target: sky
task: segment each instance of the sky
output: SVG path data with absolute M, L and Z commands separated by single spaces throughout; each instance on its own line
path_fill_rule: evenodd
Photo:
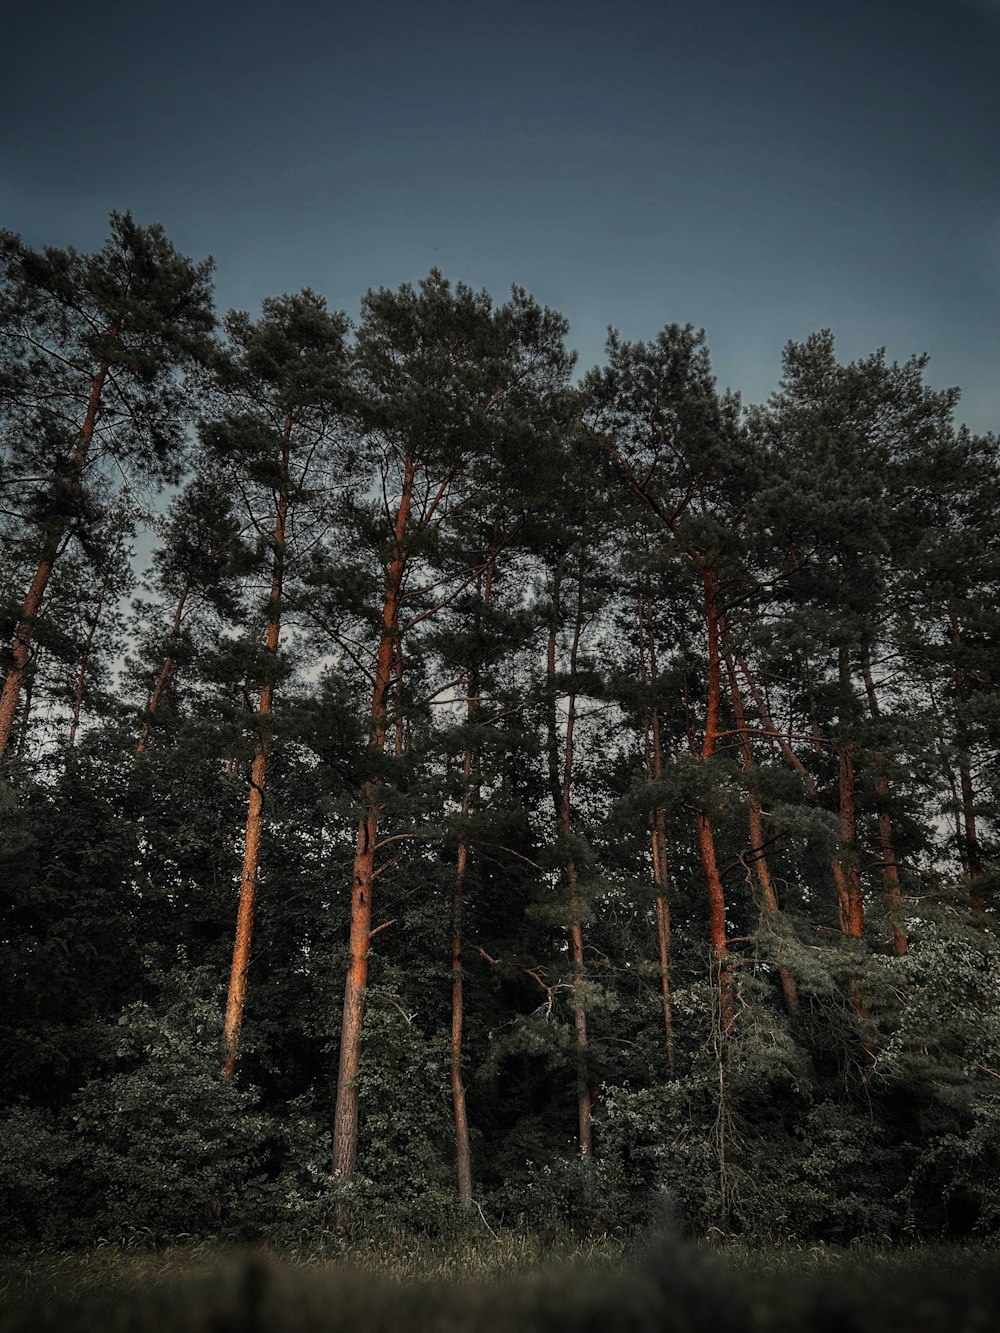
M 782 346 L 829 326 L 843 361 L 884 346 L 893 361 L 929 352 L 928 382 L 964 389 L 957 416 L 977 431 L 1000 430 L 1000 0 L 554 0 L 474 4 L 443 0 L 370 0 L 363 4 L 212 0 L 85 5 L 35 0 L 7 10 L 0 102 L 0 222 L 34 245 L 101 246 L 112 208 L 163 224 L 176 246 L 194 258 L 215 255 L 218 306 L 256 310 L 263 297 L 310 286 L 353 316 L 366 289 L 418 281 L 432 266 L 504 300 L 515 282 L 567 316 L 582 371 L 601 360 L 608 325 L 644 340 L 672 321 L 704 327 L 719 383 L 760 402 L 778 385 Z

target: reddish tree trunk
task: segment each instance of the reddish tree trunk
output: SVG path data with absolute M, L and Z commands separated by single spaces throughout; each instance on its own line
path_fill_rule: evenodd
M 222 1073 L 232 1077 L 238 1055 L 246 998 L 247 980 L 250 963 L 264 814 L 268 756 L 270 747 L 270 718 L 273 711 L 274 691 L 273 676 L 270 672 L 260 690 L 256 747 L 251 773 L 239 901 L 222 1042 Z M 285 547 L 289 501 L 289 453 L 292 422 L 290 414 L 285 420 L 281 464 L 281 483 L 278 495 L 273 540 L 272 580 L 266 629 L 266 649 L 271 667 L 277 658 L 281 626 L 281 606 L 285 561 Z
M 656 894 L 655 904 L 656 908 L 658 955 L 665 1034 L 665 1047 L 668 1067 L 673 1073 L 675 1063 L 674 1058 L 674 1037 L 670 973 L 671 923 L 668 900 L 665 893 Z M 665 860 L 661 860 L 660 880 L 665 883 L 666 871 Z M 653 851 L 662 850 L 662 843 L 660 848 Z
M 843 850 L 845 833 L 853 850 L 854 832 L 853 759 L 848 766 L 842 765 L 839 787 L 841 810 L 841 851 L 830 863 L 836 891 L 839 922 L 846 933 L 851 933 L 849 925 L 858 926 L 858 911 L 861 907 L 860 879 L 853 882 Z M 776 743 L 789 764 L 801 777 L 805 791 L 812 801 L 819 803 L 819 792 L 813 779 L 785 736 L 779 732 L 745 660 L 737 656 L 736 663 L 745 679 L 763 724 L 772 740 Z
M 373 777 L 364 784 L 363 807 L 358 829 L 352 879 L 352 892 L 348 966 L 345 982 L 332 1148 L 332 1171 L 334 1176 L 346 1182 L 353 1180 L 356 1166 L 358 1131 L 358 1088 L 372 913 L 372 900 L 378 820 L 381 809 L 378 779 Z M 407 557 L 404 541 L 409 519 L 415 468 L 412 457 L 406 456 L 403 486 L 395 523 L 393 556 L 387 572 L 382 622 L 372 694 L 369 746 L 373 752 L 384 753 L 387 734 L 387 700 L 393 678 L 396 645 L 399 635 L 399 608 Z
M 836 878 L 841 929 L 853 938 L 861 938 L 864 933 L 864 914 L 861 879 L 856 846 L 856 782 L 852 743 L 846 718 L 841 716 L 838 743 L 840 837 L 838 859 L 839 873 Z M 839 652 L 839 677 L 842 711 L 845 707 L 850 687 L 850 654 L 848 646 L 841 646 Z
M 830 864 L 836 890 L 839 923 L 844 933 L 856 938 L 862 937 L 864 921 L 861 884 L 855 851 L 856 822 L 853 754 L 842 720 L 838 745 L 839 775 L 838 792 L 840 819 L 839 851 Z M 764 726 L 791 766 L 800 775 L 809 798 L 818 803 L 819 793 L 815 783 L 786 738 L 778 730 L 744 660 L 737 656 L 736 662 L 748 685 Z M 850 1001 L 864 1029 L 870 1013 L 860 991 L 860 983 L 855 979 L 849 985 Z M 849 688 L 849 650 L 842 647 L 839 662 L 841 692 L 845 702 Z M 874 1059 L 874 1049 L 868 1035 L 863 1035 L 861 1044 L 867 1063 Z
M 732 1031 L 734 1019 L 732 975 L 728 963 L 729 952 L 726 931 L 726 914 L 724 889 L 717 861 L 712 819 L 709 811 L 699 811 L 696 817 L 696 837 L 708 895 L 710 940 L 714 966 L 718 973 L 720 1030 L 725 1037 Z M 708 683 L 705 729 L 701 755 L 706 762 L 714 756 L 718 737 L 721 699 L 720 634 L 720 614 L 717 579 L 710 563 L 705 561 L 702 567 L 707 635 Z
M 769 916 L 776 917 L 779 910 L 778 900 L 765 849 L 761 805 L 755 793 L 747 789 L 748 822 L 753 870 L 759 887 L 764 908 Z M 737 680 L 733 658 L 727 647 L 725 655 L 732 702 L 738 730 L 742 770 L 749 775 L 754 767 L 753 753 L 748 730 L 744 702 Z M 779 965 L 779 978 L 786 1007 L 790 1014 L 796 1012 L 798 1005 L 797 989 L 794 979 L 784 966 Z M 723 628 L 723 643 L 728 638 L 727 632 Z
M 394 667 L 395 693 L 394 697 L 396 716 L 394 731 L 393 754 L 398 759 L 403 757 L 405 746 L 405 720 L 402 707 L 403 672 L 404 668 L 401 642 L 397 636 L 394 647 Z
M 32 640 L 65 530 L 65 521 L 57 520 L 48 525 L 42 547 L 42 553 L 23 602 L 19 621 L 12 640 L 11 659 L 0 695 L 0 761 L 6 752 L 16 716 L 22 683 L 28 667 Z M 61 479 L 62 488 L 69 494 L 78 483 L 86 462 L 100 410 L 102 394 L 110 367 L 108 362 L 102 362 L 94 378 L 86 412 L 73 459 L 67 472 Z
M 864 911 L 861 876 L 856 843 L 856 783 L 850 725 L 846 716 L 850 691 L 850 649 L 842 644 L 837 657 L 841 704 L 838 741 L 839 797 L 840 830 L 838 854 L 833 864 L 835 873 L 841 930 L 849 937 L 860 940 L 864 935 Z M 861 1046 L 865 1063 L 870 1064 L 875 1060 L 874 1045 L 869 1032 L 870 1012 L 859 977 L 851 977 L 848 987 L 849 998 L 857 1016 L 861 1030 Z
M 792 748 L 787 738 L 779 732 L 770 713 L 763 695 L 756 683 L 745 660 L 737 654 L 735 661 L 746 682 L 762 723 L 772 740 L 776 742 L 780 751 L 793 770 L 798 773 L 808 796 L 815 802 L 819 800 L 819 792 L 812 777 Z

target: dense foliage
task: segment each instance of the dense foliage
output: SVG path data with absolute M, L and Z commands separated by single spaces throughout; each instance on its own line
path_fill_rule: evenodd
M 605 364 L 574 381 L 565 321 L 516 287 L 503 306 L 433 272 L 418 285 L 367 293 L 356 325 L 309 290 L 215 322 L 207 266 L 178 256 L 162 231 L 113 214 L 109 243 L 95 256 L 0 243 L 1 624 L 0 849 L 2 924 L 0 1199 L 16 1235 L 59 1243 L 185 1234 L 296 1239 L 336 1226 L 449 1227 L 464 1216 L 601 1233 L 640 1225 L 663 1192 L 690 1231 L 829 1240 L 995 1234 L 1000 1123 L 997 910 L 1000 451 L 954 422 L 958 393 L 928 387 L 922 357 L 894 365 L 881 352 L 844 366 L 827 332 L 787 347 L 778 391 L 756 408 L 717 391 L 702 334 L 671 324 L 647 344 L 610 335 Z

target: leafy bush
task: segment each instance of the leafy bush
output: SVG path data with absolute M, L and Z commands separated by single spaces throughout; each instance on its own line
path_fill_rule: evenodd
M 144 1003 L 133 1004 L 117 1017 L 113 1067 L 104 1075 L 90 1079 L 75 1095 L 65 1115 L 74 1135 L 77 1159 L 82 1165 L 87 1196 L 80 1211 L 90 1215 L 90 1231 L 117 1239 L 143 1229 L 155 1237 L 200 1233 L 224 1226 L 233 1231 L 246 1221 L 247 1189 L 260 1169 L 268 1122 L 254 1111 L 254 1096 L 218 1073 L 218 1004 L 200 999 L 190 984 L 163 1013 Z
M 0 1215 L 4 1217 L 8 1242 L 24 1242 L 49 1236 L 59 1231 L 64 1210 L 60 1201 L 62 1183 L 74 1165 L 76 1154 L 74 1146 L 50 1110 L 19 1104 L 9 1109 L 0 1120 Z

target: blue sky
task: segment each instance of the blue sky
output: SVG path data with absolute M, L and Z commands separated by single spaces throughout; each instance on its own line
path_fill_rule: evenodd
M 586 0 L 512 0 L 480 9 L 448 0 L 376 0 L 368 4 L 104 3 L 94 7 L 39 1 L 7 17 L 5 79 L 0 90 L 0 220 L 34 244 L 100 245 L 110 208 L 130 209 L 140 222 L 161 221 L 176 244 L 192 256 L 216 255 L 218 304 L 254 309 L 262 297 L 310 285 L 352 315 L 367 287 L 418 280 L 433 265 L 502 299 L 515 281 L 567 315 L 583 369 L 601 358 L 607 324 L 644 339 L 672 320 L 705 327 L 719 381 L 758 401 L 777 385 L 783 343 L 831 326 L 845 360 L 885 345 L 894 360 L 927 350 L 932 384 L 963 386 L 959 416 L 977 430 L 1000 429 L 1000 4 L 985 0 L 811 0 L 590 3 Z

